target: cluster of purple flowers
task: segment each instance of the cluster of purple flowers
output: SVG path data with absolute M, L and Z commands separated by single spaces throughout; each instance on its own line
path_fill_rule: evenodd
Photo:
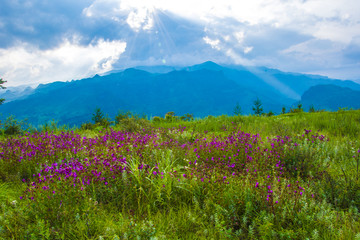
M 60 192 L 64 185 L 72 187 L 78 191 L 84 191 L 90 185 L 95 184 L 99 186 L 111 188 L 117 180 L 124 178 L 124 173 L 132 174 L 129 164 L 129 160 L 134 158 L 139 159 L 138 171 L 144 172 L 148 178 L 163 178 L 165 173 L 180 181 L 197 181 L 202 184 L 229 184 L 233 181 L 248 179 L 253 183 L 253 189 L 263 196 L 265 201 L 278 204 L 285 192 L 298 196 L 304 196 L 305 189 L 297 183 L 285 184 L 292 180 L 287 178 L 286 171 L 294 171 L 285 167 L 283 161 L 286 157 L 285 147 L 296 148 L 298 144 L 289 137 L 278 137 L 263 141 L 258 133 L 254 135 L 240 131 L 227 132 L 227 135 L 216 136 L 205 133 L 197 136 L 196 140 L 184 142 L 179 140 L 186 129 L 182 126 L 177 129 L 155 129 L 150 133 L 134 133 L 110 131 L 94 138 L 83 137 L 72 132 L 62 133 L 58 135 L 46 133 L 27 134 L 22 137 L 10 139 L 0 143 L 0 157 L 3 162 L 13 165 L 21 173 L 23 181 L 28 183 L 29 187 L 23 198 L 36 199 L 37 192 L 46 192 L 50 195 Z M 166 173 L 158 169 L 158 163 L 152 158 L 153 150 L 173 149 L 176 154 L 175 157 L 185 159 L 181 171 L 170 171 Z M 316 134 L 308 138 L 324 140 L 324 136 Z M 305 130 L 304 137 L 309 136 L 311 130 Z

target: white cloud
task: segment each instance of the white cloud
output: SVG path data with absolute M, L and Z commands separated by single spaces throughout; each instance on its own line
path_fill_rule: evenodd
M 150 30 L 153 26 L 154 21 L 153 16 L 154 7 L 150 1 L 139 1 L 135 0 L 131 1 L 107 0 L 95 0 L 91 5 L 83 10 L 84 15 L 90 18 L 108 18 L 119 23 L 119 19 L 124 17 L 126 18 L 126 22 L 136 33 L 140 30 Z
M 253 47 L 245 47 L 244 50 L 244 54 L 246 54 L 250 53 L 253 49 Z
M 126 21 L 131 28 L 137 32 L 141 29 L 146 30 L 150 30 L 153 26 L 153 19 L 148 9 L 144 8 L 140 8 L 130 12 L 128 16 Z
M 221 50 L 220 45 L 219 47 L 220 41 L 221 40 L 217 39 L 213 40 L 211 39 L 207 36 L 202 39 L 213 48 L 219 50 Z
M 245 35 L 243 31 L 241 32 L 235 32 L 234 35 L 238 42 L 241 43 L 245 40 L 244 39 Z
M 112 17 L 117 14 L 120 8 L 120 1 L 108 0 L 96 0 L 88 7 L 83 9 L 83 14 L 88 17 L 99 18 L 103 18 Z
M 343 24 L 340 22 L 331 21 L 329 22 L 318 22 L 320 23 L 314 25 L 313 28 L 314 28 L 313 32 L 313 36 L 319 39 L 326 39 L 347 44 L 351 42 L 354 37 L 360 36 L 360 23 L 352 24 Z
M 103 73 L 112 70 L 112 65 L 119 60 L 121 54 L 125 51 L 126 43 L 122 41 L 106 41 L 101 39 L 89 45 L 85 46 L 80 45 L 76 42 L 71 42 L 66 39 L 61 45 L 56 48 L 47 50 L 42 50 L 28 44 L 21 44 L 15 47 L 4 49 L 0 49 L 0 73 L 2 77 L 8 81 L 7 86 L 15 86 L 23 84 L 35 85 L 39 83 L 44 83 L 56 81 L 62 81 L 75 79 L 79 79 L 93 75 L 97 73 Z
M 360 29 L 359 25 L 360 17 L 359 11 L 360 7 L 360 1 L 354 0 L 313 0 L 309 1 L 299 0 L 283 1 L 285 0 L 255 0 L 249 1 L 227 0 L 217 1 L 219 0 L 184 0 L 180 1 L 158 0 L 96 0 L 86 11 L 88 16 L 95 16 L 88 12 L 96 12 L 96 16 L 103 16 L 116 15 L 127 10 L 127 15 L 133 15 L 136 8 L 140 13 L 144 8 L 148 15 L 155 9 L 165 10 L 190 19 L 203 22 L 209 24 L 220 19 L 230 18 L 242 23 L 252 26 L 259 24 L 264 24 L 278 28 L 283 27 L 287 29 L 291 29 L 323 39 L 327 39 L 337 41 L 350 41 L 352 37 L 356 36 L 360 34 Z M 146 19 L 142 15 L 139 19 Z

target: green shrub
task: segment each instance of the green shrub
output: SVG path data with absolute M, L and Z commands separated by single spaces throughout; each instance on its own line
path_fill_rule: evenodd
M 117 115 L 115 117 L 115 123 L 116 125 L 120 124 L 122 120 L 130 118 L 135 117 L 134 114 L 129 111 L 125 111 L 127 112 L 119 110 Z
M 5 135 L 17 135 L 22 133 L 24 128 L 27 126 L 26 122 L 23 120 L 20 121 L 14 118 L 16 117 L 13 116 L 9 116 L 5 121 L 3 125 L 3 130 Z
M 85 123 L 81 124 L 81 125 L 80 129 L 83 130 L 93 130 L 95 127 L 95 125 L 89 122 Z
M 275 115 L 274 112 L 270 111 L 265 115 L 269 117 L 270 117 Z
M 160 122 L 164 120 L 160 117 L 156 116 L 153 117 L 153 118 L 154 123 L 155 122 Z
M 314 105 L 311 105 L 309 108 L 309 113 L 314 113 L 315 112 L 315 108 Z
M 172 122 L 176 120 L 176 117 L 174 112 L 169 112 L 165 114 L 165 121 L 168 122 Z

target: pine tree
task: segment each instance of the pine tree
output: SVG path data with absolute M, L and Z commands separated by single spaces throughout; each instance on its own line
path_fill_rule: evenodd
M 234 109 L 234 115 L 240 116 L 242 114 L 242 110 L 240 105 L 238 104 L 240 103 L 237 103 Z
M 93 115 L 92 120 L 93 120 L 95 124 L 102 124 L 105 118 L 104 119 L 104 114 L 102 112 L 100 108 L 96 108 L 95 113 L 93 113 Z
M 260 99 L 258 98 L 254 101 L 254 105 L 252 109 L 253 110 L 255 115 L 261 115 L 263 112 L 262 103 Z

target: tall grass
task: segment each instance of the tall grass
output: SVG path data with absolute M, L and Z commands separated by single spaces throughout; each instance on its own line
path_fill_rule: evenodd
M 0 237 L 6 239 L 360 239 L 360 173 L 360 111 L 333 112 L 284 114 L 276 116 L 222 116 L 186 121 L 174 120 L 170 122 L 162 121 L 127 120 L 111 128 L 85 129 L 72 129 L 72 132 L 50 125 L 40 131 L 29 132 L 19 136 L 3 137 L 0 143 Z

